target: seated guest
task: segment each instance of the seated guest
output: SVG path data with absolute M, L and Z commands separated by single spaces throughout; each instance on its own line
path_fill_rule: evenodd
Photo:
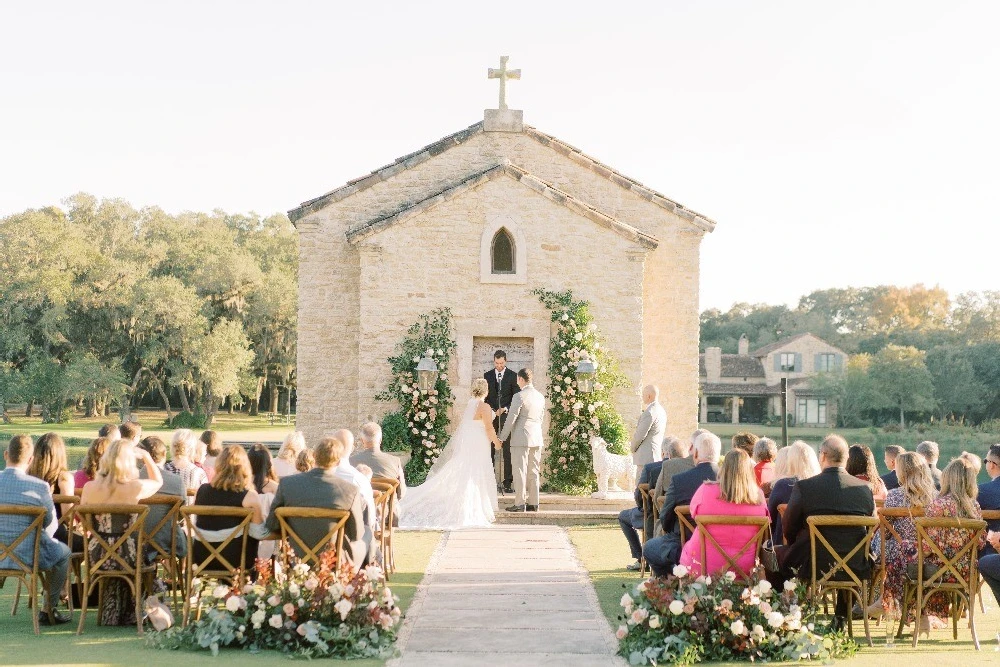
M 194 506 L 244 507 L 252 510 L 251 523 L 262 524 L 264 520 L 261 510 L 258 494 L 254 487 L 253 474 L 246 451 L 240 445 L 230 445 L 224 448 L 216 460 L 216 474 L 211 483 L 205 483 L 199 488 L 195 497 Z M 212 535 L 206 535 L 212 543 L 222 543 L 242 520 L 238 517 L 198 516 L 196 523 L 199 531 L 212 531 Z M 192 557 L 196 563 L 203 564 L 208 562 L 208 569 L 218 568 L 224 565 L 215 558 L 199 540 L 192 544 Z M 234 539 L 220 553 L 232 566 L 240 563 L 242 539 Z M 248 572 L 253 571 L 258 551 L 258 540 L 248 536 L 244 555 L 244 563 Z
M 690 454 L 692 443 L 697 436 L 706 431 L 702 429 L 697 429 L 689 442 L 685 442 L 672 435 L 665 436 L 663 443 L 663 450 L 664 456 L 659 473 L 656 478 L 655 487 L 651 490 L 652 504 L 654 510 L 647 519 L 646 531 L 648 536 L 657 537 L 663 534 L 662 526 L 655 511 L 658 502 L 662 502 L 670 482 L 675 474 L 689 470 L 694 467 L 693 458 Z
M 399 458 L 393 455 L 381 451 L 382 437 L 382 430 L 378 423 L 368 422 L 361 427 L 360 434 L 360 448 L 350 456 L 350 463 L 356 467 L 360 464 L 364 464 L 370 467 L 374 477 L 394 479 L 399 482 L 396 492 L 397 498 L 402 499 L 406 491 L 405 474 Z
M 119 431 L 121 438 L 129 441 L 134 446 L 138 446 L 141 438 L 142 430 L 141 425 L 135 422 L 130 421 L 124 423 L 119 427 Z
M 267 518 L 278 486 L 278 479 L 273 467 L 272 457 L 268 448 L 260 443 L 255 443 L 247 453 L 253 475 L 253 484 L 258 495 L 262 516 Z M 261 540 L 259 544 L 257 558 L 268 559 L 273 556 L 276 546 L 276 540 Z M 267 535 L 258 535 L 262 538 Z
M 32 459 L 33 447 L 30 437 L 26 435 L 15 435 L 9 442 L 4 454 L 5 468 L 0 471 L 0 505 L 18 505 L 44 508 L 46 513 L 44 523 L 48 525 L 55 520 L 55 511 L 48 483 L 26 473 Z M 39 623 L 43 625 L 54 625 L 70 622 L 70 617 L 56 609 L 66 580 L 71 552 L 69 547 L 53 538 L 43 530 L 39 538 L 39 556 L 38 569 L 46 574 L 45 601 L 45 611 L 38 611 Z M 26 516 L 4 516 L 0 521 L 0 543 L 9 545 L 26 530 L 34 519 Z M 20 560 L 29 566 L 33 564 L 33 537 L 22 541 L 13 551 Z M 11 559 L 0 560 L 0 569 L 19 567 Z
M 887 445 L 884 450 L 884 462 L 887 468 L 890 472 L 885 475 L 881 476 L 881 478 L 886 487 L 887 491 L 898 488 L 899 484 L 897 475 L 895 470 L 897 457 L 906 451 L 901 446 L 895 445 Z
M 130 440 L 119 439 L 111 443 L 102 459 L 97 478 L 84 487 L 80 500 L 80 506 L 95 504 L 134 504 L 157 493 L 162 485 L 162 476 L 148 452 L 132 445 Z M 102 606 L 98 609 L 102 625 L 131 625 L 136 623 L 134 597 L 127 583 L 121 579 L 112 579 L 103 583 Z M 114 515 L 95 515 L 96 529 L 110 544 L 119 539 L 131 526 L 135 516 Z M 120 553 L 134 566 L 136 556 L 136 546 L 133 533 Z M 90 542 L 91 558 L 97 559 L 103 555 L 103 549 L 98 541 Z M 137 462 L 145 467 L 146 479 L 139 479 Z M 113 559 L 105 564 L 109 569 L 116 569 Z
M 772 439 L 764 437 L 759 439 L 754 445 L 753 460 L 755 463 L 753 467 L 755 480 L 758 487 L 765 489 L 766 484 L 765 496 L 770 494 L 770 485 L 775 481 L 774 461 L 777 455 L 777 448 L 776 444 Z
M 778 506 L 788 503 L 795 483 L 803 479 L 807 479 L 819 474 L 821 470 L 815 451 L 811 446 L 801 440 L 797 440 L 790 445 L 779 450 L 775 462 L 775 481 L 768 499 L 768 512 L 771 519 L 771 534 L 774 544 L 781 544 L 783 539 L 781 516 Z
M 93 440 L 89 447 L 81 464 L 81 468 L 74 474 L 74 490 L 81 490 L 85 485 L 96 477 L 100 462 L 110 442 L 109 438 L 101 436 Z
M 197 451 L 198 441 L 193 432 L 188 429 L 179 429 L 173 434 L 172 443 L 172 450 L 173 458 L 164 465 L 165 469 L 180 476 L 184 485 L 185 490 L 196 490 L 208 482 L 207 476 L 203 469 L 196 464 L 193 459 Z M 187 497 L 186 504 L 190 504 L 191 497 Z
M 731 442 L 734 449 L 737 448 L 743 449 L 752 459 L 753 456 L 754 448 L 759 438 L 753 433 L 741 431 L 732 436 Z
M 719 468 L 717 481 L 707 481 L 702 484 L 691 499 L 690 505 L 692 518 L 710 515 L 767 517 L 767 508 L 763 493 L 756 482 L 751 458 L 741 449 L 732 449 L 725 457 Z M 709 533 L 718 543 L 718 548 L 711 540 L 705 539 L 705 550 L 706 562 L 702 562 L 702 543 L 701 528 L 697 527 L 683 547 L 679 563 L 688 567 L 694 575 L 713 575 L 722 570 L 728 569 L 725 557 L 719 550 L 719 546 L 731 557 L 736 556 L 759 529 L 754 525 L 740 526 L 718 525 L 708 528 Z M 736 560 L 743 572 L 750 573 L 754 566 L 757 554 L 755 549 L 749 548 Z
M 328 437 L 320 441 L 315 450 L 317 467 L 307 472 L 286 477 L 281 479 L 266 524 L 270 530 L 277 531 L 280 527 L 274 511 L 281 507 L 305 507 L 348 510 L 350 514 L 345 527 L 344 550 L 345 560 L 351 563 L 356 572 L 375 559 L 375 544 L 363 515 L 363 501 L 359 488 L 354 484 L 339 477 L 335 470 L 347 449 L 345 443 L 336 438 Z M 322 538 L 332 528 L 329 521 L 314 519 L 291 519 L 290 525 L 310 546 Z M 299 555 L 303 553 L 299 545 L 292 539 L 292 546 Z
M 214 475 L 216 458 L 221 454 L 223 444 L 221 437 L 217 431 L 211 430 L 204 430 L 199 438 L 200 442 L 204 444 L 205 450 L 205 455 L 202 468 L 203 467 L 210 483 Z
M 689 505 L 692 498 L 703 482 L 716 479 L 718 471 L 718 459 L 721 452 L 721 442 L 715 434 L 707 432 L 699 436 L 694 445 L 694 461 L 696 465 L 690 470 L 674 475 L 670 482 L 659 518 L 664 534 L 649 540 L 643 548 L 643 555 L 650 566 L 654 576 L 666 576 L 670 574 L 674 566 L 678 564 L 682 547 L 679 523 L 676 518 L 675 507 Z
M 960 454 L 959 458 L 965 459 L 971 466 L 976 476 L 978 476 L 982 469 L 983 463 L 981 458 L 973 453 L 964 451 Z
M 867 445 L 855 444 L 850 447 L 846 467 L 847 473 L 864 481 L 868 482 L 876 502 L 885 500 L 887 490 L 884 483 L 877 473 L 877 466 L 873 453 Z
M 925 516 L 932 518 L 952 518 L 982 520 L 980 505 L 976 499 L 978 491 L 974 469 L 968 460 L 959 457 L 951 461 L 942 472 L 940 494 L 925 510 Z M 970 536 L 970 531 L 956 528 L 942 528 L 928 527 L 927 538 L 950 560 L 955 558 Z M 927 616 L 937 616 L 940 620 L 948 619 L 950 614 L 949 596 L 942 592 L 930 597 L 924 609 Z M 944 563 L 928 544 L 923 543 L 925 567 L 943 566 Z M 966 580 L 970 576 L 971 566 L 970 558 L 968 554 L 956 562 L 958 570 Z M 978 546 L 981 550 L 986 543 L 986 535 L 982 534 Z M 921 629 L 929 629 L 930 623 L 922 621 Z
M 923 441 L 917 445 L 916 452 L 922 456 L 930 469 L 931 474 L 936 489 L 940 490 L 941 486 L 941 472 L 937 466 L 939 458 L 939 448 L 938 443 L 931 441 Z
M 98 432 L 98 437 L 104 437 L 108 438 L 110 442 L 114 442 L 116 440 L 121 438 L 120 430 L 118 425 L 109 423 L 101 427 Z
M 793 488 L 782 522 L 784 536 L 788 546 L 776 547 L 781 570 L 773 578 L 772 584 L 778 589 L 790 577 L 809 578 L 812 554 L 807 521 L 808 517 L 824 515 L 873 516 L 875 511 L 874 499 L 867 483 L 848 474 L 844 468 L 848 455 L 848 443 L 839 435 L 828 435 L 819 446 L 819 460 L 823 472 L 814 477 L 798 481 Z M 836 553 L 845 554 L 864 538 L 864 527 L 823 530 L 824 535 Z M 847 563 L 857 575 L 863 577 L 871 576 L 871 564 L 860 549 Z M 834 628 L 844 627 L 849 609 L 849 599 L 842 593 L 837 599 Z M 816 556 L 817 572 L 827 572 L 833 564 L 832 556 L 825 550 Z
M 930 470 L 921 456 L 914 452 L 903 452 L 895 459 L 895 470 L 900 486 L 888 492 L 884 505 L 885 509 L 900 508 L 927 508 L 937 496 Z M 896 539 L 891 532 L 887 532 L 886 544 L 878 547 L 885 550 L 886 574 L 883 590 L 883 601 L 889 598 L 894 600 L 897 609 L 901 608 L 907 565 L 916 561 L 916 528 L 911 516 L 889 519 L 900 540 Z
M 349 459 L 354 449 L 354 434 L 348 429 L 339 429 L 333 432 L 333 436 L 341 440 L 345 445 L 345 450 L 335 471 L 341 478 L 354 483 L 359 487 L 365 504 L 365 517 L 370 529 L 374 530 L 377 524 L 376 507 L 374 500 L 374 491 L 369 479 L 352 466 Z
M 632 572 L 641 570 L 642 541 L 638 533 L 639 530 L 644 530 L 644 522 L 643 503 L 639 486 L 643 484 L 655 485 L 655 476 L 659 474 L 662 467 L 661 461 L 654 461 L 643 466 L 640 471 L 634 491 L 634 498 L 636 506 L 621 511 L 618 518 L 620 526 L 628 542 L 633 562 L 625 567 Z M 647 535 L 651 535 L 650 531 Z
M 65 443 L 57 433 L 46 433 L 39 438 L 35 445 L 31 464 L 27 470 L 28 474 L 49 484 L 50 495 L 60 494 L 73 495 L 75 486 L 73 474 L 68 471 Z M 56 516 L 52 523 L 46 527 L 47 532 L 61 542 L 70 546 L 66 527 L 57 521 L 62 518 L 63 512 L 68 512 L 72 505 L 62 503 L 55 508 Z
M 275 471 L 279 479 L 286 476 L 297 474 L 296 465 L 296 460 L 300 452 L 305 449 L 305 441 L 303 433 L 296 431 L 288 434 L 284 440 L 273 463 Z
M 147 452 L 154 463 L 159 469 L 163 482 L 157 494 L 176 496 L 186 500 L 186 492 L 181 477 L 164 469 L 167 448 L 162 439 L 156 436 L 148 436 L 140 441 L 139 448 Z M 175 552 L 178 557 L 183 558 L 187 555 L 187 536 L 179 522 L 172 526 L 175 543 Z M 147 531 L 157 525 L 167 513 L 168 507 L 161 505 L 151 505 L 149 509 L 145 523 Z M 162 525 L 159 530 L 152 538 L 163 550 L 169 550 L 171 542 L 171 525 Z M 151 550 L 148 554 L 152 558 L 156 552 Z M 145 477 L 145 471 L 140 471 L 140 478 Z
M 990 480 L 979 485 L 978 490 L 978 500 L 982 510 L 1000 510 L 1000 444 L 995 444 L 990 446 L 982 463 Z M 1000 520 L 992 520 L 988 522 L 990 530 L 1000 532 Z M 1000 602 L 1000 597 L 997 597 L 998 602 Z
M 295 463 L 295 469 L 299 472 L 306 472 L 316 467 L 316 462 L 313 450 L 309 448 L 305 448 L 297 455 Z

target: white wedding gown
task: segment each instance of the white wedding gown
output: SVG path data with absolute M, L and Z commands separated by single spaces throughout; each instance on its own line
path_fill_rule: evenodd
M 408 490 L 401 504 L 399 527 L 403 529 L 448 530 L 488 526 L 494 521 L 498 506 L 496 484 L 491 457 L 491 444 L 487 436 L 484 423 L 473 419 L 482 400 L 473 398 L 469 402 L 460 424 L 444 450 L 432 467 L 424 483 Z

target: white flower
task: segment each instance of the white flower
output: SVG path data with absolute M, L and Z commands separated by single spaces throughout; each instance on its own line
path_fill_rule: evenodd
M 677 577 L 683 577 L 687 575 L 689 571 L 687 567 L 683 565 L 677 564 L 679 565 L 675 565 L 672 571 L 672 574 Z
M 679 615 L 683 613 L 684 607 L 683 601 L 674 599 L 670 604 L 668 608 L 670 612 L 674 615 Z
M 271 616 L 268 622 L 269 625 L 274 628 L 277 629 L 281 628 L 283 623 L 282 618 L 280 614 L 276 614 Z
M 345 620 L 350 611 L 353 609 L 353 605 L 350 601 L 346 599 L 342 599 L 334 605 L 334 609 L 340 614 L 342 621 Z
M 638 624 L 642 623 L 648 616 L 648 611 L 642 608 L 638 608 L 633 611 L 631 615 L 631 619 L 633 623 Z
M 236 613 L 240 609 L 241 605 L 241 598 L 236 596 L 232 596 L 227 599 L 225 605 L 227 610 L 232 613 Z
M 783 587 L 785 591 L 790 592 L 795 591 L 796 587 L 796 582 L 793 578 L 785 581 Z
M 765 601 L 761 601 L 759 605 L 760 610 L 765 616 L 771 613 L 772 609 L 769 603 Z
M 560 319 L 563 321 L 567 321 L 569 318 L 568 314 L 567 313 L 563 313 Z
M 230 589 L 228 587 L 221 585 L 217 585 L 212 592 L 212 596 L 220 599 L 225 597 L 229 593 Z
M 763 639 L 766 635 L 766 634 L 762 626 L 758 624 L 755 624 L 751 632 L 751 636 L 755 639 L 759 641 Z
M 768 581 L 766 579 L 762 579 L 757 585 L 757 589 L 760 595 L 765 597 L 770 594 L 772 588 L 772 584 Z
M 649 619 L 649 627 L 653 629 L 660 627 L 660 617 L 657 615 L 651 615 Z
M 259 609 L 252 614 L 250 619 L 253 624 L 257 625 L 262 624 L 266 617 L 266 613 L 262 610 Z
M 624 607 L 626 610 L 630 610 L 633 604 L 633 599 L 628 593 L 624 593 L 620 601 L 620 606 Z
M 767 615 L 766 619 L 769 625 L 773 628 L 779 628 L 783 624 L 785 619 L 783 614 L 777 611 L 774 611 Z
M 437 351 L 437 355 L 439 356 L 443 356 L 444 355 L 444 351 L 442 349 L 438 349 Z
M 304 563 L 299 563 L 294 566 L 293 570 L 295 574 L 302 576 L 308 574 L 310 570 L 309 566 Z
M 192 579 L 191 585 L 192 589 L 200 587 L 202 585 L 202 581 L 201 579 L 196 577 L 197 578 Z
M 747 630 L 742 620 L 736 619 L 730 626 L 730 631 L 735 635 L 743 635 L 747 633 Z
M 577 341 L 578 341 L 582 340 L 583 334 L 579 332 L 578 332 L 574 335 L 574 339 Z
M 293 582 L 288 584 L 287 591 L 291 596 L 295 597 L 299 596 L 300 592 L 300 587 Z
M 435 353 L 434 349 L 430 348 L 429 348 L 425 351 L 425 355 L 429 357 L 433 357 Z
M 414 356 L 413 358 L 413 362 L 415 363 L 419 363 L 420 359 L 420 357 L 418 356 Z

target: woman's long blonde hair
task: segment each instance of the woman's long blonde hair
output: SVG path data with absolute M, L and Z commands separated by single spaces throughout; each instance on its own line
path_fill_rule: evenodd
M 298 455 L 305 447 L 305 438 L 302 432 L 297 431 L 288 434 L 282 444 L 276 457 L 294 465 Z
M 211 483 L 212 488 L 224 491 L 239 492 L 254 488 L 252 468 L 246 451 L 239 445 L 227 445 L 216 459 L 215 474 Z
M 923 457 L 914 452 L 905 452 L 897 456 L 895 468 L 900 487 L 909 506 L 927 506 L 935 499 L 937 495 L 928 465 Z
M 743 449 L 736 448 L 727 453 L 719 469 L 718 480 L 720 488 L 720 498 L 725 501 L 736 504 L 756 505 L 760 503 L 763 497 L 761 492 L 755 481 L 752 459 Z
M 978 489 L 974 467 L 971 462 L 964 458 L 960 457 L 951 461 L 942 472 L 941 481 L 941 496 L 950 495 L 954 500 L 958 509 L 958 516 L 962 518 L 974 518 L 978 516 L 976 499 L 978 495 Z
M 794 477 L 800 479 L 807 479 L 820 473 L 820 468 L 815 450 L 808 444 L 800 440 L 796 440 L 789 446 L 779 450 L 775 463 L 775 479 L 780 479 L 786 477 Z
M 138 478 L 135 449 L 130 440 L 119 439 L 110 444 L 101 459 L 98 474 L 101 479 L 106 482 L 125 483 Z

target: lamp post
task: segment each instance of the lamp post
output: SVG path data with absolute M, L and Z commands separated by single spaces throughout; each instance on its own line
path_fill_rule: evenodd
M 596 364 L 587 357 L 583 357 L 579 362 L 576 368 L 575 373 L 578 390 L 582 393 L 591 393 L 594 391 L 597 368 Z
M 437 364 L 433 357 L 429 354 L 430 350 L 428 350 L 423 358 L 420 359 L 416 367 L 417 379 L 418 388 L 422 391 L 429 392 L 435 388 L 439 372 Z

